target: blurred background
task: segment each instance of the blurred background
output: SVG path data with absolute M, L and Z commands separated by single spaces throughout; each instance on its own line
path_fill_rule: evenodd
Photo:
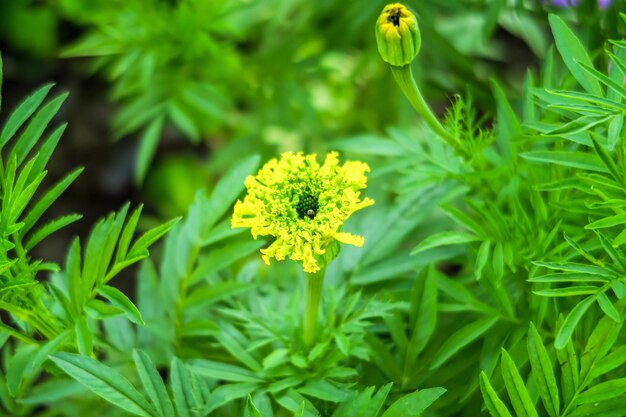
M 410 128 L 418 121 L 377 52 L 373 32 L 375 19 L 387 1 L 285 0 L 0 0 L 0 49 L 4 61 L 3 108 L 0 121 L 7 119 L 9 110 L 38 86 L 50 81 L 71 94 L 56 121 L 70 123 L 53 159 L 47 181 L 54 181 L 78 165 L 87 169 L 48 214 L 82 212 L 86 217 L 39 248 L 50 260 L 61 261 L 71 234 L 85 235 L 96 219 L 128 201 L 143 202 L 154 221 L 184 214 L 198 188 L 210 189 L 226 168 L 247 155 L 258 153 L 265 159 L 284 151 L 324 152 L 336 148 L 349 155 L 360 151 L 349 147 L 350 138 L 369 139 L 384 136 L 390 127 Z M 496 80 L 512 98 L 521 94 L 524 77 L 536 69 L 547 55 L 552 42 L 547 23 L 547 13 L 557 13 L 576 26 L 592 51 L 602 52 L 607 38 L 622 39 L 625 28 L 619 13 L 625 9 L 623 1 L 593 0 L 418 0 L 405 2 L 419 15 L 423 49 L 412 66 L 427 99 L 440 115 L 456 94 L 471 95 L 478 112 L 488 119 L 493 112 L 490 80 Z

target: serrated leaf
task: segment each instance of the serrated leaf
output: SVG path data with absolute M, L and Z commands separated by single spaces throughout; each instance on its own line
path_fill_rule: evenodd
M 418 391 L 404 396 L 397 400 L 385 411 L 381 417 L 420 417 L 425 410 L 442 395 L 446 392 L 446 389 L 438 387 L 423 389 Z
M 105 400 L 126 411 L 133 414 L 144 417 L 158 417 L 142 395 L 128 381 L 125 377 L 115 370 L 97 361 L 85 356 L 67 353 L 58 353 L 51 356 L 52 361 L 70 376 L 86 387 L 91 391 Z
M 29 236 L 28 240 L 24 243 L 24 250 L 29 251 L 46 238 L 57 231 L 81 219 L 83 215 L 77 214 L 70 214 L 53 220 L 45 225 Z
M 439 350 L 432 361 L 430 368 L 432 370 L 440 366 L 464 347 L 471 343 L 482 335 L 487 331 L 498 321 L 498 317 L 487 317 L 472 322 L 450 335 Z
M 35 115 L 30 121 L 16 142 L 9 155 L 9 159 L 15 157 L 19 166 L 22 163 L 40 138 L 48 125 L 68 96 L 68 93 L 63 93 L 44 105 Z
M 117 247 L 115 259 L 115 263 L 120 263 L 125 260 L 131 243 L 132 238 L 135 232 L 143 207 L 143 205 L 139 205 L 137 209 L 134 210 L 131 216 L 126 223 L 123 230 L 118 242 Z
M 180 221 L 180 217 L 172 219 L 167 222 L 153 228 L 144 233 L 140 238 L 135 241 L 130 250 L 127 258 L 132 258 L 139 254 L 143 253 L 145 251 L 154 243 L 158 240 Z
M 96 288 L 96 292 L 108 300 L 114 306 L 123 311 L 129 320 L 137 324 L 145 325 L 145 324 L 138 309 L 126 295 L 116 288 L 106 285 L 100 285 Z
M 20 232 L 20 236 L 24 236 L 33 227 L 43 214 L 58 198 L 77 177 L 83 170 L 83 168 L 78 168 L 73 171 L 55 184 L 38 200 L 23 220 L 24 226 Z
M 340 389 L 333 384 L 325 380 L 318 380 L 314 381 L 308 381 L 301 387 L 297 389 L 299 393 L 325 401 L 334 402 L 339 402 L 344 400 L 349 394 L 345 391 Z
M 597 296 L 597 301 L 600 307 L 605 314 L 612 319 L 617 323 L 621 322 L 621 317 L 619 312 L 613 304 L 605 293 L 599 293 Z
M 47 84 L 37 90 L 24 100 L 19 105 L 11 114 L 5 123 L 0 135 L 0 149 L 12 138 L 17 131 L 37 109 L 43 101 L 54 84 Z
M 415 247 L 411 253 L 411 256 L 427 250 L 443 246 L 457 245 L 479 240 L 477 236 L 468 233 L 452 231 L 446 231 L 428 237 Z
M 145 390 L 149 398 L 157 413 L 161 417 L 175 417 L 174 409 L 168 393 L 164 383 L 151 359 L 145 352 L 135 349 L 133 352 L 133 358 L 139 375 Z
M 518 417 L 537 417 L 538 415 L 533 402 L 514 362 L 511 358 L 506 350 L 502 349 L 502 361 L 501 366 L 502 376 L 513 407 Z
M 191 361 L 191 367 L 197 374 L 227 381 L 242 382 L 260 382 L 263 380 L 253 372 L 252 372 L 244 368 L 229 364 L 206 360 L 199 359 Z
M 89 356 L 93 353 L 93 340 L 92 333 L 89 327 L 86 317 L 82 316 L 79 316 L 74 323 L 74 327 L 76 339 L 76 343 L 79 351 L 82 355 Z
M 533 324 L 531 323 L 529 327 L 528 338 L 528 352 L 532 370 L 532 374 L 537 384 L 542 401 L 546 410 L 551 417 L 558 417 L 560 408 L 558 387 L 554 375 L 553 364 L 549 357 L 546 349 L 539 334 Z
M 562 349 L 567 344 L 580 320 L 589 307 L 594 303 L 596 296 L 589 296 L 578 303 L 567 315 L 563 324 L 559 329 L 556 336 L 554 344 L 556 349 Z
M 581 42 L 561 18 L 554 14 L 549 14 L 549 21 L 552 30 L 557 48 L 564 62 L 574 77 L 587 92 L 602 97 L 604 93 L 597 79 L 592 76 L 588 73 L 578 64 L 579 62 L 587 65 L 592 66 L 591 60 Z
M 437 273 L 435 269 L 430 267 L 423 276 L 417 279 L 415 284 L 412 308 L 411 315 L 414 322 L 410 341 L 408 345 L 408 354 L 414 360 L 427 345 L 436 328 L 438 299 L 437 298 Z
M 584 351 L 581 356 L 581 367 L 580 372 L 581 380 L 584 381 L 593 370 L 596 365 L 610 350 L 616 341 L 623 323 L 617 323 L 608 317 L 603 317 L 596 325 L 593 331 L 587 340 Z
M 474 273 L 478 281 L 482 278 L 484 269 L 486 266 L 489 259 L 490 252 L 491 246 L 491 241 L 486 240 L 481 243 L 475 260 Z
M 613 277 L 617 274 L 609 269 L 600 267 L 593 265 L 584 264 L 569 262 L 533 262 L 534 265 L 545 267 L 549 269 L 555 270 L 559 270 L 577 273 L 597 275 L 609 277 Z
M 581 152 L 559 151 L 528 151 L 530 152 L 521 153 L 520 156 L 525 159 L 535 162 L 553 164 L 573 168 L 599 172 L 608 173 L 607 169 L 602 163 L 598 157 L 594 155 Z
M 601 288 L 594 286 L 572 286 L 568 287 L 533 291 L 533 293 L 540 296 L 551 297 L 565 297 L 583 295 L 588 295 L 595 294 L 599 292 Z
M 597 384 L 578 395 L 576 402 L 577 404 L 596 403 L 617 397 L 625 393 L 626 393 L 626 378 L 617 378 Z
M 492 417 L 512 417 L 509 411 L 506 406 L 498 396 L 496 392 L 492 386 L 486 374 L 482 371 L 480 375 L 480 387 L 481 391 L 484 401 L 486 407 Z
M 164 119 L 162 116 L 153 119 L 145 129 L 140 138 L 140 142 L 137 159 L 137 164 L 135 172 L 135 181 L 139 186 L 143 182 L 156 151 L 159 139 L 163 128 Z

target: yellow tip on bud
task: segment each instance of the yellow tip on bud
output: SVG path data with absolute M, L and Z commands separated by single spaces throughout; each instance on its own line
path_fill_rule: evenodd
M 393 3 L 386 6 L 377 20 L 375 33 L 379 52 L 383 60 L 394 66 L 403 66 L 409 64 L 419 52 L 421 41 L 420 31 L 414 14 L 405 6 L 399 3 Z

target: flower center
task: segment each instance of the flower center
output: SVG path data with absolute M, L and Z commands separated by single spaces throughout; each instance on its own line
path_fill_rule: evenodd
M 400 19 L 402 15 L 402 9 L 399 7 L 392 9 L 388 12 L 387 23 L 391 23 L 395 26 L 398 27 L 400 23 Z
M 318 208 L 318 198 L 310 194 L 304 194 L 300 197 L 296 207 L 296 211 L 300 219 L 304 219 L 305 216 L 312 220 L 316 216 Z

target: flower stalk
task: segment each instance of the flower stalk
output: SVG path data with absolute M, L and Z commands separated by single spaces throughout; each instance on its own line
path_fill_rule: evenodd
M 421 93 L 414 79 L 410 65 L 400 66 L 402 67 L 390 65 L 394 78 L 404 94 L 414 108 L 424 119 L 434 132 L 438 134 L 447 144 L 458 150 L 459 148 L 458 140 L 453 136 L 443 127 L 426 102 Z
M 424 99 L 414 79 L 410 65 L 419 52 L 421 44 L 421 37 L 416 17 L 407 7 L 399 3 L 392 3 L 385 7 L 378 18 L 375 31 L 378 49 L 382 59 L 390 65 L 394 78 L 406 97 L 414 108 L 424 119 L 434 132 L 457 151 L 461 151 L 458 140 L 445 129 L 433 113 Z
M 315 342 L 316 334 L 317 320 L 318 316 L 324 277 L 325 269 L 322 269 L 315 273 L 310 273 L 306 274 L 304 309 L 304 339 L 305 345 L 310 346 Z

